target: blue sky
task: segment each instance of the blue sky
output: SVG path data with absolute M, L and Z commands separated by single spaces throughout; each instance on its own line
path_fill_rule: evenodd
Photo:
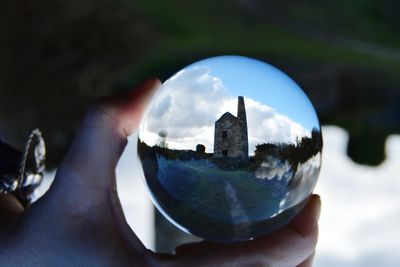
M 292 120 L 299 123 L 306 129 L 311 131 L 313 127 L 319 128 L 318 118 L 310 101 L 306 95 L 296 83 L 284 73 L 271 65 L 251 58 L 240 56 L 220 56 L 201 60 L 185 68 L 186 69 L 194 67 L 207 67 L 210 71 L 210 75 L 220 78 L 225 86 L 233 96 L 243 95 L 253 99 L 273 108 L 278 112 L 287 116 Z
M 237 113 L 237 95 L 244 95 L 247 115 L 247 122 L 250 154 L 254 152 L 256 144 L 267 143 L 295 143 L 299 139 L 305 136 L 310 136 L 311 128 L 318 125 L 316 119 L 312 120 L 308 129 L 285 114 L 271 104 L 265 104 L 261 98 L 264 94 L 260 93 L 260 98 L 257 98 L 257 90 L 251 90 L 252 95 L 247 91 L 241 93 L 239 88 L 235 87 L 235 91 L 230 90 L 219 76 L 212 74 L 208 66 L 190 66 L 180 71 L 164 83 L 160 89 L 153 98 L 141 125 L 140 138 L 149 145 L 155 145 L 159 140 L 158 132 L 162 130 L 168 133 L 168 146 L 175 149 L 192 149 L 198 144 L 205 145 L 206 151 L 212 153 L 214 141 L 214 123 L 225 112 Z M 291 97 L 300 98 L 294 94 L 300 90 L 289 90 Z M 302 105 L 311 108 L 311 114 L 314 114 L 309 102 L 302 101 Z M 291 80 L 285 79 L 286 83 Z

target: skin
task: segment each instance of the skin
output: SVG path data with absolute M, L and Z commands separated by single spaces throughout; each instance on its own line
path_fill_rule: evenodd
M 98 99 L 91 105 L 71 146 L 60 165 L 54 181 L 49 191 L 40 199 L 25 210 L 12 195 L 0 195 L 0 266 L 128 266 L 242 266 L 303 267 L 311 266 L 318 235 L 318 221 L 320 210 L 320 197 L 313 195 L 304 209 L 286 226 L 268 235 L 249 241 L 231 244 L 219 244 L 205 241 L 178 246 L 174 254 L 159 254 L 145 248 L 141 242 L 127 224 L 116 191 L 115 167 L 127 143 L 127 138 L 138 126 L 142 113 L 154 91 L 160 84 L 158 79 L 150 79 L 140 85 L 130 93 Z

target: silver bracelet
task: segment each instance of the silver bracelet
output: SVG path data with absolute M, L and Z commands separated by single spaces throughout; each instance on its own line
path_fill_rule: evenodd
M 46 155 L 45 144 L 41 133 L 38 129 L 34 129 L 30 134 L 23 151 L 19 151 L 17 150 L 0 139 L 0 193 L 6 194 L 7 193 L 14 193 L 21 202 L 26 205 L 30 203 L 31 199 L 30 196 L 34 190 L 42 181 L 45 168 L 45 153 Z

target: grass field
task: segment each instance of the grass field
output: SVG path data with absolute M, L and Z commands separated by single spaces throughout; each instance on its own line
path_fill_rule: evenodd
M 289 221 L 301 207 L 302 203 L 294 203 L 283 212 L 280 206 L 282 200 L 288 198 L 289 183 L 291 179 L 291 175 L 283 175 L 280 179 L 276 176 L 270 180 L 257 178 L 254 173 L 242 169 L 230 170 L 222 169 L 207 159 L 198 159 L 186 160 L 168 159 L 155 153 L 154 149 L 144 146 L 141 152 L 143 170 L 149 187 L 157 207 L 179 227 L 193 234 L 210 240 L 219 241 L 245 240 L 273 230 Z
M 223 221 L 239 223 L 266 219 L 278 213 L 280 200 L 286 195 L 287 185 L 288 181 L 275 179 L 269 180 L 256 178 L 253 174 L 243 170 L 236 170 L 232 171 L 220 169 L 206 160 L 193 160 L 189 161 L 169 160 L 159 156 L 158 161 L 159 166 L 158 179 L 171 196 L 191 209 L 196 209 L 207 214 L 215 219 Z

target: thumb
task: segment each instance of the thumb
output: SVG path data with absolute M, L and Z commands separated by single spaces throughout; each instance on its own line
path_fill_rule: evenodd
M 103 171 L 108 172 L 114 170 L 119 159 L 127 142 L 127 137 L 138 127 L 143 111 L 154 91 L 158 87 L 160 83 L 158 79 L 149 79 L 138 86 L 131 92 L 119 95 L 99 98 L 92 104 L 84 118 L 81 126 L 71 146 L 62 163 L 61 168 L 66 167 L 79 170 L 84 167 L 85 172 L 94 172 L 98 173 Z
M 115 169 L 119 159 L 127 143 L 127 137 L 138 127 L 143 111 L 155 90 L 160 84 L 159 79 L 150 79 L 136 87 L 133 91 L 121 95 L 99 98 L 91 105 L 68 151 L 60 165 L 53 184 L 44 198 L 53 206 L 46 209 L 57 213 L 66 210 L 76 215 L 93 213 L 93 210 L 108 212 L 107 207 L 119 206 L 115 182 Z
M 65 259 L 69 255 L 76 257 L 67 260 L 84 261 L 88 259 L 95 261 L 97 259 L 127 263 L 132 262 L 134 257 L 140 257 L 146 249 L 127 224 L 117 195 L 115 181 L 115 168 L 127 142 L 127 138 L 138 126 L 144 110 L 156 88 L 160 85 L 159 79 L 151 79 L 136 87 L 132 92 L 115 96 L 100 98 L 91 105 L 69 149 L 59 167 L 53 183 L 46 195 L 26 210 L 10 242 L 26 245 L 30 255 L 39 255 L 44 251 L 53 258 L 47 262 L 56 262 Z M 98 264 L 87 264 L 93 266 L 100 266 Z M 109 264 L 102 262 L 104 266 Z

